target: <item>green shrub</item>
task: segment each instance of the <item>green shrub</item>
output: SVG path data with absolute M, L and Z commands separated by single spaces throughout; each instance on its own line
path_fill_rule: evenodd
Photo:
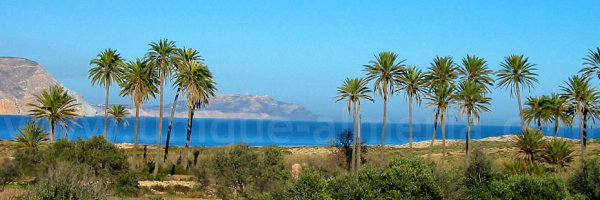
M 16 180 L 20 175 L 16 164 L 11 160 L 7 158 L 5 158 L 0 161 L 0 191 L 2 191 L 5 185 Z
M 16 150 L 13 154 L 14 160 L 17 166 L 20 173 L 27 176 L 36 176 L 40 173 L 46 171 L 46 165 L 44 161 L 44 152 L 43 152 L 37 148 L 24 148 Z
M 382 190 L 381 194 L 382 194 L 381 198 L 388 199 L 441 199 L 442 197 L 441 189 L 436 185 L 433 176 L 433 169 L 421 159 L 415 158 L 402 158 L 391 161 L 389 168 L 384 170 L 382 176 L 383 176 L 379 186 Z
M 288 180 L 290 176 L 290 172 L 285 169 L 284 161 L 283 156 L 281 151 L 278 147 L 274 146 L 269 146 L 264 149 L 264 153 L 261 158 L 258 166 L 259 170 L 257 172 L 255 182 L 256 190 L 261 193 L 266 192 L 272 192 L 277 190 L 281 190 L 284 183 Z
M 51 166 L 48 170 L 46 175 L 40 178 L 38 182 L 30 188 L 35 199 L 105 199 L 108 192 L 103 181 L 94 175 L 93 169 L 91 167 L 81 164 L 80 165 L 64 162 L 59 162 L 56 164 Z
M 287 197 L 283 199 L 300 199 L 304 200 L 313 199 L 333 199 L 327 190 L 327 177 L 321 172 L 313 170 L 308 169 L 301 172 L 297 180 L 293 184 L 289 192 L 285 195 L 279 195 L 279 197 L 285 196 Z
M 247 196 L 246 191 L 251 184 L 258 169 L 258 156 L 254 151 L 250 150 L 248 145 L 235 145 L 225 151 L 219 152 L 215 155 L 213 162 L 215 169 L 216 183 L 217 191 L 217 195 L 222 198 L 226 198 L 232 195 L 235 196 Z
M 533 175 L 525 175 L 523 176 L 511 176 L 506 180 L 510 187 L 510 199 L 565 199 L 568 195 L 567 187 L 565 183 L 562 179 L 554 177 L 542 177 Z
M 586 160 L 583 169 L 578 169 L 573 177 L 569 180 L 570 190 L 576 193 L 580 193 L 586 196 L 590 199 L 600 199 L 600 159 L 594 159 L 592 160 Z

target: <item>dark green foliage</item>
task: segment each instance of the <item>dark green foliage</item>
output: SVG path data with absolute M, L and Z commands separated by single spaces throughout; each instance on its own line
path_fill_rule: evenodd
M 590 199 L 600 199 L 600 159 L 595 159 L 591 160 L 586 160 L 585 165 L 583 169 L 579 169 L 575 174 L 569 181 L 570 188 L 572 192 L 580 193 L 586 196 Z
M 17 166 L 14 161 L 11 160 L 7 158 L 2 159 L 4 160 L 0 160 L 0 191 L 2 191 L 4 186 L 9 183 L 15 181 L 20 175 Z
M 299 174 L 298 178 L 293 184 L 289 192 L 284 199 L 300 199 L 304 200 L 313 199 L 332 199 L 332 198 L 327 190 L 327 176 L 321 172 L 313 170 L 306 170 Z
M 568 196 L 567 188 L 565 183 L 562 179 L 553 177 L 545 177 L 525 175 L 523 176 L 513 176 L 509 177 L 506 181 L 509 188 L 507 195 L 510 194 L 507 199 L 564 199 Z
M 468 167 L 465 171 L 464 184 L 467 188 L 475 188 L 485 186 L 495 179 L 496 174 L 493 170 L 491 162 L 487 157 L 482 151 L 475 151 L 472 157 Z
M 24 148 L 18 150 L 14 152 L 13 156 L 16 164 L 20 173 L 27 176 L 35 176 L 42 172 L 46 171 L 46 166 L 44 162 L 44 152 L 43 152 L 37 148 Z
M 282 188 L 286 180 L 290 177 L 290 173 L 285 169 L 283 157 L 281 150 L 275 146 L 269 146 L 264 149 L 264 154 L 257 167 L 261 170 L 258 170 L 255 182 L 256 190 L 259 192 L 272 192 Z
M 413 158 L 400 158 L 402 159 L 393 160 L 390 164 L 389 168 L 384 171 L 382 179 L 384 180 L 379 188 L 382 188 L 382 197 L 386 199 L 442 199 L 441 189 L 436 185 L 433 176 L 433 169 L 421 159 Z

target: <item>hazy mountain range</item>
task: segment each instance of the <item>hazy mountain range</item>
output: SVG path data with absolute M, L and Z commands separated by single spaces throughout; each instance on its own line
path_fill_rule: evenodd
M 33 102 L 35 94 L 53 85 L 62 85 L 58 81 L 47 72 L 42 66 L 35 62 L 24 58 L 0 57 L 0 114 L 4 114 L 23 115 L 27 113 L 28 108 L 27 104 Z M 227 118 L 260 119 L 303 120 L 314 120 L 316 116 L 301 105 L 287 103 L 275 100 L 267 96 L 259 96 L 244 94 L 217 94 L 210 102 L 208 106 L 199 110 L 194 113 L 194 117 L 199 118 Z M 91 105 L 84 100 L 81 95 L 74 91 L 68 90 L 70 94 L 75 97 L 80 105 L 79 109 L 82 115 L 87 116 L 104 115 L 104 105 Z M 144 105 L 140 112 L 142 116 L 158 116 L 159 109 L 159 105 Z M 185 101 L 178 101 L 175 117 L 187 117 L 187 107 Z M 165 118 L 169 116 L 173 104 L 166 104 L 164 109 L 165 113 Z M 132 109 L 132 105 L 125 105 L 129 108 Z

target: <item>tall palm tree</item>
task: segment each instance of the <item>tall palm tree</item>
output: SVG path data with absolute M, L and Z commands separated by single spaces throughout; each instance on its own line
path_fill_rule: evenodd
M 585 158 L 585 149 L 587 145 L 587 124 L 589 119 L 593 118 L 597 118 L 600 114 L 598 105 L 600 102 L 600 93 L 594 89 L 591 85 L 590 81 L 589 76 L 585 76 L 581 77 L 576 75 L 569 78 L 567 82 L 566 81 L 567 86 L 561 86 L 564 93 L 563 96 L 572 104 L 575 109 L 575 111 L 579 117 L 580 126 L 582 142 L 582 147 L 581 151 L 582 162 Z
M 61 86 L 56 85 L 51 87 L 47 90 L 44 90 L 39 94 L 34 95 L 35 99 L 35 103 L 30 103 L 27 105 L 31 107 L 28 115 L 32 116 L 36 120 L 43 118 L 47 119 L 51 127 L 50 141 L 53 143 L 56 132 L 56 126 L 59 125 L 68 131 L 69 124 L 73 124 L 79 126 L 75 120 L 79 115 L 77 107 L 79 105 L 74 97 L 70 96 L 66 90 Z
M 157 91 L 157 85 L 159 82 L 158 76 L 156 72 L 147 60 L 140 60 L 139 58 L 134 61 L 127 63 L 122 77 L 123 81 L 121 85 L 121 90 L 120 94 L 123 96 L 129 96 L 132 100 L 135 106 L 134 142 L 134 152 L 137 151 L 139 122 L 139 113 L 141 105 L 145 102 L 150 100 L 150 98 L 154 98 Z M 134 165 L 137 166 L 137 153 L 135 153 L 133 157 Z
M 573 109 L 569 106 L 566 98 L 562 97 L 558 94 L 553 93 L 548 99 L 546 106 L 549 115 L 551 119 L 554 123 L 554 137 L 558 137 L 559 124 L 561 120 L 563 124 L 567 126 L 571 126 L 573 119 L 572 115 Z
M 481 84 L 484 88 L 486 93 L 490 91 L 488 87 L 493 85 L 494 81 L 491 76 L 494 72 L 488 68 L 487 63 L 484 59 L 476 56 L 467 55 L 467 57 L 462 59 L 462 66 L 458 70 L 459 75 L 461 76 L 463 81 L 471 81 L 477 84 Z
M 590 49 L 588 54 L 587 57 L 583 58 L 584 62 L 583 64 L 585 67 L 579 71 L 585 75 L 583 76 L 589 76 L 595 73 L 598 78 L 600 78 L 600 48 L 596 48 L 596 52 Z
M 19 130 L 20 134 L 21 135 L 15 135 L 15 142 L 17 142 L 17 146 L 22 147 L 30 148 L 34 148 L 42 144 L 48 140 L 48 133 L 44 130 L 42 126 L 35 124 L 35 122 L 29 122 L 24 126 L 22 130 Z
M 117 133 L 118 127 L 122 120 L 124 128 L 125 126 L 126 128 L 128 124 L 127 120 L 126 120 L 123 118 L 130 114 L 129 113 L 126 108 L 122 105 L 118 104 L 113 104 L 109 110 L 108 113 L 110 114 L 114 121 L 115 125 L 114 136 L 113 143 L 116 143 Z
M 431 64 L 430 64 L 429 71 L 425 74 L 426 84 L 429 89 L 429 92 L 426 99 L 430 101 L 427 107 L 435 107 L 435 115 L 433 128 L 432 139 L 430 146 L 430 151 L 428 155 L 429 160 L 436 134 L 437 124 L 445 118 L 446 110 L 453 101 L 452 95 L 455 89 L 454 82 L 458 75 L 457 72 L 457 68 L 451 56 L 442 57 L 436 56 Z M 445 120 L 442 124 L 442 139 L 443 159 L 445 156 Z
M 360 139 L 357 134 L 357 117 L 359 113 L 360 109 L 360 99 L 365 99 L 371 101 L 374 99 L 367 94 L 373 92 L 366 86 L 368 82 L 366 79 L 358 78 L 347 78 L 342 85 L 338 87 L 337 92 L 337 96 L 333 98 L 338 102 L 342 100 L 347 100 L 346 105 L 346 110 L 348 113 L 353 112 L 353 146 L 351 162 L 351 171 L 356 173 L 357 167 L 357 162 L 360 162 L 360 157 L 357 156 L 358 150 L 360 146 Z
M 449 106 L 455 103 L 454 95 L 455 91 L 455 86 L 452 84 L 445 83 L 447 84 L 441 84 L 434 86 L 431 93 L 427 93 L 425 99 L 429 102 L 425 108 L 434 107 L 435 111 L 434 132 L 433 130 L 432 138 L 428 155 L 428 160 L 430 160 L 434 142 L 435 138 L 436 128 L 436 124 L 438 121 L 441 123 L 442 135 L 442 165 L 445 158 L 446 153 L 445 142 L 445 117 L 447 110 Z
M 216 86 L 215 88 L 216 83 L 213 81 L 213 77 L 207 66 L 198 62 L 191 62 L 181 67 L 179 73 L 177 73 L 175 84 L 181 87 L 187 99 L 188 111 L 188 119 L 186 143 L 183 156 L 184 160 L 184 168 L 188 168 L 188 150 L 190 143 L 194 111 L 196 108 L 200 108 L 208 104 L 211 97 L 215 96 Z
M 173 57 L 177 49 L 174 41 L 170 41 L 166 39 L 162 39 L 158 42 L 153 42 L 149 44 L 150 48 L 146 56 L 153 64 L 157 69 L 159 76 L 160 83 L 159 84 L 160 107 L 159 108 L 159 119 L 157 133 L 157 150 L 155 162 L 155 166 L 154 175 L 156 175 L 160 166 L 160 149 L 162 133 L 163 110 L 164 100 L 164 85 L 166 80 L 171 74 L 174 62 Z
M 522 55 L 509 55 L 504 58 L 504 62 L 500 64 L 503 68 L 498 71 L 497 73 L 499 84 L 498 82 L 498 87 L 510 88 L 511 96 L 513 96 L 513 90 L 516 91 L 516 95 L 518 100 L 519 112 L 521 120 L 522 131 L 526 129 L 522 106 L 520 90 L 522 88 L 526 88 L 530 89 L 533 88 L 533 84 L 538 81 L 536 77 L 538 75 L 534 72 L 538 69 L 534 68 L 535 64 L 530 63 L 527 58 Z
M 119 84 L 121 83 L 121 75 L 123 71 L 124 60 L 116 50 L 110 49 L 106 49 L 97 55 L 97 58 L 92 59 L 89 64 L 96 65 L 89 70 L 89 78 L 93 85 L 98 84 L 105 87 L 105 107 L 104 136 L 107 140 L 108 114 L 108 105 L 109 89 L 113 82 Z
M 542 132 L 542 123 L 548 122 L 550 120 L 550 116 L 547 108 L 547 104 L 549 97 L 545 96 L 539 97 L 531 96 L 527 98 L 527 99 L 525 103 L 526 107 L 523 111 L 523 114 L 527 124 L 529 125 L 532 121 L 536 121 L 537 129 Z
M 379 95 L 383 98 L 384 102 L 384 112 L 383 117 L 382 130 L 381 147 L 385 146 L 385 130 L 387 114 L 387 99 L 392 96 L 397 83 L 398 77 L 402 74 L 404 70 L 404 65 L 401 63 L 405 60 L 396 61 L 398 55 L 394 53 L 390 52 L 382 52 L 375 56 L 376 60 L 371 60 L 368 65 L 364 65 L 367 76 L 366 80 L 370 81 L 374 79 L 374 88 L 373 86 L 374 96 Z
M 419 69 L 414 66 L 409 66 L 403 74 L 399 77 L 397 85 L 398 85 L 398 91 L 406 91 L 406 96 L 409 101 L 409 146 L 412 151 L 413 137 L 413 101 L 416 101 L 417 104 L 421 104 L 422 96 L 425 93 L 426 87 L 425 88 L 426 83 L 425 74 Z
M 195 49 L 189 48 L 185 48 L 183 49 L 177 49 L 176 53 L 173 59 L 174 59 L 175 67 L 173 71 L 174 76 L 177 77 L 180 68 L 186 66 L 191 62 L 200 62 L 204 60 Z M 164 155 L 163 159 L 165 162 L 168 156 L 170 140 L 172 128 L 173 120 L 177 105 L 179 96 L 181 91 L 181 86 L 176 86 L 177 90 L 175 96 L 172 106 L 168 127 L 167 131 L 167 135 Z
M 469 150 L 469 143 L 471 135 L 471 123 L 477 123 L 479 120 L 481 111 L 490 112 L 490 110 L 487 106 L 491 105 L 491 99 L 485 96 L 485 92 L 486 90 L 483 84 L 472 81 L 467 81 L 460 82 L 455 98 L 457 103 L 458 113 L 464 117 L 466 114 L 467 118 L 467 127 L 466 144 L 465 148 L 467 161 L 468 160 Z

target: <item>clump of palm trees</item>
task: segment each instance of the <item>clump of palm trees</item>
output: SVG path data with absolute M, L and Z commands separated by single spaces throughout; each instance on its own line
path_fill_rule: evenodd
M 139 125 L 139 114 L 142 104 L 157 96 L 158 94 L 160 103 L 159 118 L 157 133 L 157 150 L 155 163 L 156 169 L 160 166 L 160 146 L 162 142 L 162 129 L 165 83 L 172 77 L 177 89 L 168 127 L 164 160 L 167 158 L 170 139 L 172 123 L 179 95 L 184 94 L 187 98 L 190 110 L 186 146 L 189 146 L 193 115 L 194 109 L 199 108 L 209 103 L 210 98 L 214 96 L 216 89 L 211 72 L 202 60 L 197 51 L 191 48 L 178 49 L 174 42 L 166 39 L 162 39 L 157 42 L 150 43 L 149 52 L 142 58 L 138 58 L 133 61 L 126 62 L 115 50 L 109 49 L 102 51 L 96 58 L 91 60 L 89 64 L 94 65 L 89 71 L 89 77 L 93 84 L 98 84 L 106 87 L 104 136 L 107 137 L 107 122 L 109 113 L 113 118 L 115 122 L 115 139 L 118 125 L 128 113 L 121 105 L 114 105 L 109 110 L 108 93 L 111 83 L 117 83 L 121 89 L 120 95 L 130 97 L 135 108 L 134 139 L 134 146 L 137 150 Z M 133 156 L 134 163 L 137 163 L 136 156 Z M 154 170 L 155 174 L 159 171 Z
M 541 174 L 545 173 L 546 169 L 542 164 L 547 164 L 550 166 L 550 170 L 557 172 L 570 165 L 573 160 L 573 150 L 571 150 L 571 146 L 566 140 L 556 137 L 550 140 L 545 140 L 541 130 L 532 128 L 528 128 L 520 134 L 518 134 L 515 142 L 515 146 L 518 150 L 518 154 L 522 155 L 522 157 L 518 158 L 511 162 L 506 164 L 505 167 L 511 174 Z

